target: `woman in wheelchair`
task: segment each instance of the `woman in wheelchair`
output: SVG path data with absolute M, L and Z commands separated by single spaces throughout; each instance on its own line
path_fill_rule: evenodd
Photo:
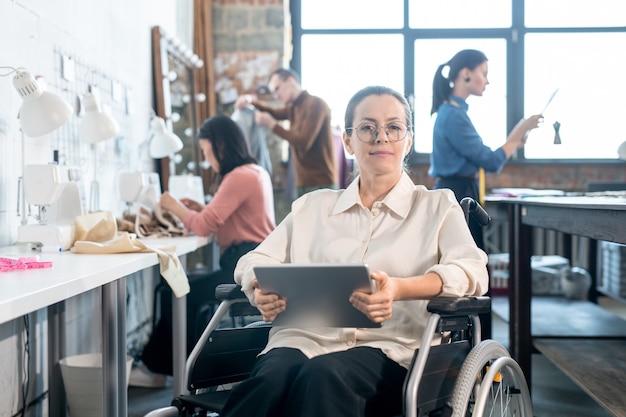
M 367 263 L 377 290 L 371 294 L 356 291 L 350 298 L 351 303 L 374 322 L 384 324 L 379 328 L 301 328 L 273 327 L 266 347 L 257 359 L 250 377 L 233 388 L 220 416 L 394 416 L 402 413 L 402 393 L 405 376 L 428 320 L 427 304 L 429 299 L 438 295 L 451 296 L 482 295 L 488 288 L 487 256 L 474 242 L 459 204 L 450 190 L 428 190 L 425 186 L 415 185 L 404 170 L 404 159 L 413 145 L 412 118 L 410 106 L 403 95 L 387 87 L 371 86 L 358 91 L 349 101 L 345 116 L 344 147 L 358 162 L 359 174 L 345 190 L 318 190 L 304 195 L 293 203 L 291 212 L 258 247 L 241 258 L 235 270 L 235 280 L 266 321 L 271 321 L 289 307 L 288 302 L 274 294 L 265 294 L 259 289 L 252 267 L 263 264 L 294 263 Z

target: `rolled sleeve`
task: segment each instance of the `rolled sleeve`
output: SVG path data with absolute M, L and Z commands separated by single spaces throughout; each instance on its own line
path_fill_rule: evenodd
M 453 264 L 441 264 L 435 265 L 428 270 L 428 272 L 435 272 L 441 277 L 443 284 L 441 295 L 453 297 L 470 296 L 477 296 L 485 294 L 488 288 L 488 277 L 485 273 L 485 267 L 487 260 L 487 255 L 480 251 L 475 253 L 480 257 L 477 259 L 464 259 L 461 265 Z

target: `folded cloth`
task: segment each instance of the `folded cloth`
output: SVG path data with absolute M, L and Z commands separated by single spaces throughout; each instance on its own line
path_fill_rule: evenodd
M 190 289 L 188 278 L 183 268 L 177 255 L 175 246 L 157 247 L 150 247 L 138 239 L 136 234 L 125 232 L 118 232 L 116 223 L 111 216 L 111 220 L 101 219 L 94 223 L 92 223 L 95 230 L 90 229 L 83 235 L 95 237 L 93 240 L 76 240 L 71 250 L 75 253 L 98 254 L 128 253 L 141 252 L 153 252 L 157 254 L 160 265 L 160 272 L 163 277 L 171 288 L 176 297 L 181 297 L 189 293 Z M 103 239 L 104 236 L 109 237 L 111 227 L 116 230 L 115 235 L 110 239 Z M 91 224 L 84 219 L 77 218 L 77 221 L 83 224 Z M 105 230 L 107 233 L 99 233 L 98 230 Z
M 131 232 L 135 233 L 141 238 L 157 238 L 164 237 L 185 236 L 189 234 L 182 221 L 172 213 L 163 209 L 157 205 L 154 210 L 150 209 L 145 206 L 139 206 L 137 214 L 124 213 L 124 218 L 121 220 L 127 223 L 129 227 L 124 226 Z M 119 228 L 120 222 L 117 223 Z
M 131 221 L 124 218 L 116 218 L 117 230 L 120 231 L 126 231 L 130 233 L 135 233 L 135 227 L 134 222 Z

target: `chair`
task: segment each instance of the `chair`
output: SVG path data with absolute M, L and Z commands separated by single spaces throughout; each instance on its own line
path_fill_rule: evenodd
M 427 417 L 508 416 L 532 417 L 532 404 L 525 378 L 519 366 L 499 342 L 492 340 L 481 340 L 480 314 L 490 313 L 490 297 L 439 297 L 429 301 L 428 310 L 431 315 L 419 349 L 415 354 L 404 384 L 403 417 Z M 246 378 L 257 355 L 265 346 L 271 323 L 262 322 L 240 328 L 218 328 L 232 304 L 247 299 L 235 284 L 225 284 L 216 288 L 216 296 L 221 302 L 187 360 L 185 372 L 189 393 L 175 397 L 171 406 L 152 411 L 144 417 L 171 416 L 184 417 L 218 415 L 229 393 L 230 385 Z M 479 204 L 470 199 L 461 203 L 466 214 L 489 220 L 489 217 Z M 443 335 L 441 344 L 430 346 L 435 334 Z

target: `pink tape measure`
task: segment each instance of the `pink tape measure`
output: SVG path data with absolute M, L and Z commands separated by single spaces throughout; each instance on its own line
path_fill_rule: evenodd
M 12 258 L 0 257 L 0 272 L 7 272 L 11 271 L 32 269 L 49 268 L 53 266 L 53 261 L 40 261 L 37 256 L 27 256 L 25 257 Z

